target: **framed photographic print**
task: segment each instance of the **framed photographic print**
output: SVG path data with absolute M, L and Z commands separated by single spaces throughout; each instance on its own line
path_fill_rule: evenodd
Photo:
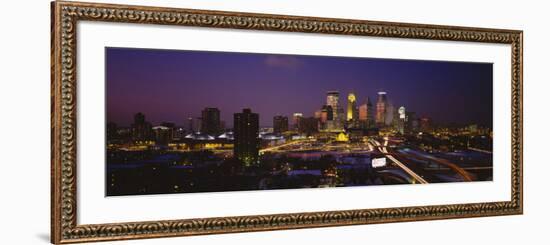
M 522 31 L 494 29 L 198 10 L 57 1 L 52 3 L 52 190 L 51 243 L 68 243 L 317 227 L 521 214 L 523 209 L 522 178 Z

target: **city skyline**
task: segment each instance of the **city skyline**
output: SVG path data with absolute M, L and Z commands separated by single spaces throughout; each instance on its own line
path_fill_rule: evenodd
M 492 181 L 492 64 L 334 57 L 162 50 L 107 48 L 106 63 L 107 108 L 106 137 L 106 196 L 206 192 L 386 185 L 484 181 Z
M 313 117 L 324 103 L 326 92 L 332 90 L 340 91 L 340 103 L 345 107 L 348 93 L 353 92 L 357 99 L 357 106 L 363 105 L 369 97 L 371 102 L 376 102 L 378 91 L 388 92 L 388 98 L 395 108 L 405 106 L 407 110 L 416 112 L 418 116 L 427 116 L 440 123 L 476 124 L 492 126 L 492 64 L 378 59 L 365 58 L 332 57 L 189 51 L 159 50 L 116 48 L 107 48 L 107 70 L 106 74 L 107 96 L 107 119 L 123 126 L 129 126 L 133 115 L 138 112 L 146 113 L 149 121 L 156 125 L 162 122 L 170 122 L 184 126 L 188 117 L 200 117 L 203 108 L 219 108 L 220 118 L 228 128 L 233 127 L 233 114 L 247 107 L 260 114 L 260 127 L 272 126 L 274 116 L 280 115 L 291 118 L 293 113 L 300 112 L 306 117 Z M 330 72 L 342 75 L 342 79 L 321 76 L 311 71 L 324 72 L 328 67 Z M 207 72 L 209 66 L 215 67 L 217 72 Z M 387 79 L 374 79 L 384 74 Z M 230 88 L 240 88 L 236 93 Z M 222 64 L 231 58 L 233 62 Z M 411 85 L 421 88 L 412 90 Z M 433 90 L 437 91 L 426 91 L 429 86 Z M 413 81 L 424 80 L 419 84 Z M 383 89 L 372 88 L 378 85 Z M 370 79 L 361 79 L 367 75 Z M 259 70 L 251 70 L 252 66 Z

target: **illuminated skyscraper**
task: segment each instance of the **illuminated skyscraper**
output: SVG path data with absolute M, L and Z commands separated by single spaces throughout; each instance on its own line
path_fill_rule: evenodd
M 220 132 L 220 110 L 217 108 L 205 108 L 202 112 L 202 127 L 201 131 L 204 133 L 211 135 L 218 135 Z
M 374 113 L 373 106 L 371 102 L 369 97 L 367 97 L 367 125 L 368 127 L 372 127 L 374 124 Z
M 330 106 L 333 110 L 333 120 L 336 120 L 338 117 L 338 109 L 337 109 L 339 106 L 339 92 L 337 91 L 328 91 L 327 94 L 327 100 L 326 105 Z
M 374 116 L 372 104 L 370 100 L 371 99 L 367 97 L 367 101 L 359 107 L 359 118 L 360 126 L 363 128 L 369 128 L 373 126 Z
M 405 126 L 407 117 L 406 114 L 406 110 L 404 106 L 401 106 L 398 110 L 397 124 L 397 131 L 402 134 L 405 134 Z
M 345 114 L 345 112 L 342 106 L 340 105 L 339 100 L 339 92 L 337 91 L 328 91 L 327 94 L 327 101 L 326 105 L 331 107 L 332 109 L 332 120 L 328 122 L 327 123 L 327 129 L 331 130 L 332 131 L 339 131 L 343 130 L 346 119 Z
M 273 131 L 275 134 L 279 134 L 288 131 L 288 117 L 279 115 L 273 118 Z
M 255 113 L 252 113 L 250 109 L 243 109 L 243 113 L 234 113 L 234 156 L 239 160 L 246 166 L 258 165 L 259 161 L 259 153 L 260 141 L 258 137 L 259 133 L 259 114 Z
M 377 125 L 384 125 L 386 120 L 387 101 L 387 97 L 386 92 L 378 92 L 378 99 L 376 105 L 376 116 L 375 121 Z
M 354 93 L 352 92 L 348 94 L 347 115 L 347 120 L 348 122 L 353 121 L 357 121 L 358 119 L 358 110 L 356 101 L 356 97 Z

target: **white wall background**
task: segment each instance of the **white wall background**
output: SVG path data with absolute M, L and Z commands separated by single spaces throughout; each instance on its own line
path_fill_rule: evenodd
M 274 0 L 255 1 L 237 0 L 216 1 L 212 0 L 156 0 L 132 0 L 118 1 L 112 0 L 107 2 L 207 9 L 360 19 L 518 29 L 525 30 L 524 65 L 524 158 L 525 214 L 521 216 L 498 217 L 390 224 L 264 232 L 116 242 L 112 244 L 215 244 L 224 243 L 255 244 L 295 244 L 299 242 L 323 244 L 335 243 L 344 244 L 348 243 L 433 244 L 464 244 L 523 243 L 522 241 L 543 241 L 547 226 L 545 222 L 550 216 L 547 211 L 549 162 L 544 157 L 547 117 L 545 96 L 549 88 L 547 72 L 550 52 L 546 22 L 550 21 L 544 1 L 485 1 L 465 0 L 449 2 L 433 0 L 414 0 L 361 1 L 341 0 L 336 1 Z M 0 165 L 0 184 L 2 199 L 0 206 L 0 244 L 46 244 L 49 240 L 49 166 L 50 140 L 49 132 L 50 114 L 49 54 L 50 22 L 49 1 L 45 0 L 4 2 L 0 16 L 1 29 L 0 46 L 0 133 Z

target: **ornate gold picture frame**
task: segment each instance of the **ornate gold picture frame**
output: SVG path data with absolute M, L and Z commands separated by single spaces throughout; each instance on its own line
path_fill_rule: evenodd
M 51 138 L 51 242 L 55 244 L 195 235 L 321 227 L 459 218 L 522 214 L 523 210 L 522 151 L 523 137 L 522 106 L 523 32 L 516 30 L 493 29 L 356 20 L 230 12 L 105 4 L 57 1 L 51 3 Z M 293 32 L 376 37 L 507 44 L 511 45 L 511 131 L 511 201 L 404 207 L 392 207 L 336 211 L 252 215 L 247 216 L 165 220 L 137 222 L 98 224 L 77 224 L 77 167 L 77 85 L 77 60 L 78 30 L 77 25 L 80 21 L 132 23 L 146 25 L 172 25 L 200 27 L 256 30 L 282 32 Z

